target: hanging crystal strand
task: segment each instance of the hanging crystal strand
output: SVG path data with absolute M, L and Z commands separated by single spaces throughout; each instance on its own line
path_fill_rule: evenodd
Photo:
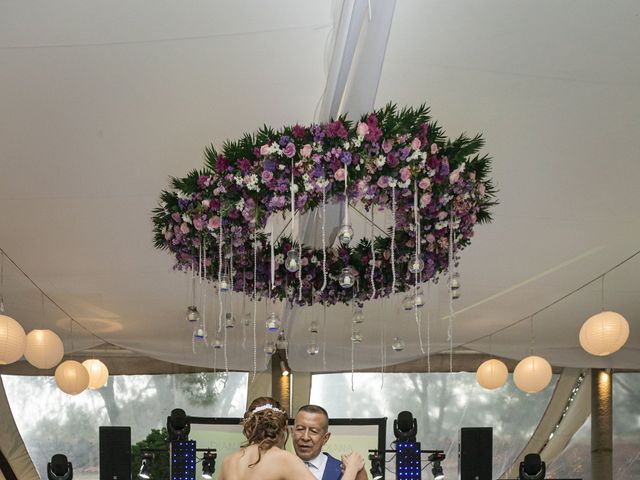
M 392 278 L 392 294 L 395 294 L 396 290 L 396 281 L 395 258 L 395 246 L 396 224 L 396 208 L 395 185 L 392 188 L 392 225 L 391 248 L 391 256 Z
M 234 279 L 235 275 L 234 268 L 234 256 L 233 243 L 230 237 L 230 259 L 229 268 L 230 288 L 230 292 L 234 292 Z M 206 266 L 206 259 L 205 261 L 205 268 Z
M 323 176 L 322 183 L 322 224 L 321 231 L 322 229 L 322 234 L 323 266 L 323 283 L 320 291 L 323 293 L 327 285 L 326 250 L 326 189 L 327 183 Z
M 201 324 L 203 332 L 203 340 L 206 347 L 210 346 L 209 345 L 207 338 L 206 318 L 207 296 L 207 289 L 203 287 L 202 292 L 202 317 Z
M 275 256 L 274 233 L 274 228 L 272 223 L 270 229 L 270 233 L 269 231 L 270 237 L 270 289 L 275 285 Z
M 219 335 L 222 329 L 222 324 L 223 308 L 221 287 L 222 277 L 223 253 L 223 222 L 221 217 L 220 222 L 218 240 L 218 288 L 217 288 L 219 312 L 218 313 L 218 321 L 217 334 Z
M 355 367 L 354 369 L 355 357 L 355 342 L 351 341 L 351 389 L 353 393 L 355 391 L 354 384 L 354 373 Z
M 228 328 L 224 328 L 224 340 L 223 338 L 224 346 L 223 348 L 224 352 L 224 357 L 225 371 L 228 375 L 229 371 L 228 365 L 227 342 Z
M 299 252 L 300 266 L 297 273 L 299 286 L 298 287 L 298 301 L 301 302 L 302 300 L 302 243 L 303 242 L 299 241 L 298 246 Z
M 257 343 L 256 332 L 257 322 L 256 324 L 257 316 L 257 232 L 258 231 L 254 230 L 253 238 L 254 238 L 254 256 L 253 295 L 253 369 L 252 384 L 255 380 L 257 369 Z M 257 226 L 257 219 L 256 224 Z
M 3 294 L 4 292 L 4 251 L 1 252 L 0 263 L 0 313 L 4 313 L 5 310 Z
M 326 349 L 327 341 L 327 325 L 326 308 L 326 304 L 323 304 L 323 359 L 323 367 L 325 371 L 327 366 L 326 361 L 326 353 L 327 347 Z
M 375 276 L 375 272 L 376 260 L 374 240 L 375 240 L 374 231 L 374 216 L 375 206 L 371 206 L 371 252 L 372 256 L 371 271 L 371 276 L 370 278 L 371 282 L 371 286 L 372 292 L 369 298 L 372 300 L 376 297 Z
M 246 272 L 243 266 L 243 274 L 242 297 L 242 347 L 243 351 L 246 351 L 246 325 L 245 321 L 246 309 Z
M 451 283 L 453 276 L 452 272 L 454 260 L 453 257 L 453 221 L 450 215 L 449 224 L 449 263 L 448 267 L 449 287 L 449 322 L 447 335 L 449 342 L 449 367 L 450 373 L 453 373 L 453 319 L 454 315 L 453 304 L 453 290 L 451 287 Z
M 421 263 L 421 237 L 418 204 L 418 190 L 417 181 L 414 179 L 414 203 L 413 207 L 414 213 L 415 241 L 415 250 L 416 262 Z M 417 325 L 420 350 L 423 355 L 425 354 L 422 338 L 421 323 L 421 310 L 417 304 L 416 300 L 418 295 L 418 286 L 421 282 L 421 278 L 422 268 L 414 271 L 414 304 L 413 306 L 416 324 Z
M 430 304 L 431 286 L 429 281 L 427 284 L 427 372 L 430 373 L 431 371 L 430 346 Z

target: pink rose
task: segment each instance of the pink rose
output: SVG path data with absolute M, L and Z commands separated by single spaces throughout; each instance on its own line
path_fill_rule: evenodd
M 471 214 L 469 218 L 469 221 L 472 225 L 476 223 L 477 221 L 477 216 L 475 214 Z
M 185 222 L 183 222 L 180 227 L 180 229 L 181 233 L 185 234 L 189 233 L 190 230 L 188 224 Z
M 428 243 L 434 243 L 435 241 L 435 237 L 432 233 L 428 233 L 425 238 Z
M 309 144 L 305 144 L 301 150 L 301 155 L 303 158 L 307 158 L 310 157 L 312 150 L 312 146 Z
M 422 144 L 419 138 L 418 139 L 417 137 L 413 139 L 411 143 L 411 148 L 414 150 L 418 150 L 421 148 Z
M 450 183 L 455 183 L 459 180 L 460 176 L 460 171 L 457 169 L 456 169 L 449 175 Z
M 291 158 L 295 155 L 296 151 L 296 149 L 295 145 L 291 142 L 289 142 L 285 147 L 283 151 L 283 153 L 286 157 Z
M 173 232 L 169 230 L 165 232 L 164 235 L 165 240 L 168 241 L 172 239 L 173 237 Z
M 383 141 L 382 148 L 384 152 L 384 153 L 388 153 L 391 151 L 393 144 L 393 140 L 388 139 Z
M 269 153 L 269 145 L 265 144 L 260 147 L 260 155 L 263 156 L 267 156 Z
M 209 208 L 210 206 L 210 200 L 208 199 L 204 199 L 203 201 L 202 199 L 202 204 L 205 208 Z
M 431 201 L 431 195 L 428 193 L 426 193 L 422 195 L 420 199 L 420 204 L 423 208 L 427 206 Z
M 411 175 L 408 167 L 403 167 L 400 171 L 400 176 L 402 181 L 405 182 L 409 179 Z
M 301 267 L 302 266 L 307 266 L 309 262 L 308 258 L 306 257 L 302 257 L 300 260 Z
M 218 216 L 214 216 L 209 219 L 208 224 L 208 228 L 211 230 L 216 230 L 219 228 L 220 224 L 220 217 Z
M 362 122 L 358 124 L 356 131 L 357 135 L 364 137 L 365 136 L 369 133 L 369 128 L 367 124 Z
M 425 190 L 429 188 L 431 184 L 430 179 L 426 177 L 419 181 L 419 188 L 423 190 Z
M 377 183 L 378 187 L 383 188 L 387 188 L 389 183 L 388 182 L 388 177 L 384 176 L 382 176 L 378 179 Z
M 270 182 L 273 178 L 273 174 L 271 171 L 265 170 L 264 170 L 261 175 L 261 177 L 264 183 L 266 183 Z
M 338 181 L 344 181 L 345 177 L 345 171 L 343 168 L 339 168 L 334 174 L 334 178 Z
M 439 212 L 437 218 L 442 221 L 443 220 L 447 218 L 448 214 L 448 213 L 444 211 L 440 211 L 442 212 Z
M 479 195 L 481 198 L 485 196 L 486 188 L 484 183 L 479 183 L 477 189 L 478 187 L 478 191 Z
M 436 143 L 432 143 L 434 144 L 431 144 L 431 150 L 430 150 L 432 155 L 434 155 L 438 153 L 439 149 Z

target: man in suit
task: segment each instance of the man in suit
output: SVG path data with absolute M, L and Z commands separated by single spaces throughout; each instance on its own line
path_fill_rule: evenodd
M 325 409 L 317 405 L 305 405 L 298 410 L 292 429 L 293 446 L 298 457 L 305 462 L 311 473 L 319 480 L 339 480 L 342 476 L 342 462 L 327 453 L 322 452 L 323 447 L 329 439 L 331 434 L 328 430 L 328 414 Z M 356 480 L 366 480 L 367 476 L 364 468 L 357 473 Z

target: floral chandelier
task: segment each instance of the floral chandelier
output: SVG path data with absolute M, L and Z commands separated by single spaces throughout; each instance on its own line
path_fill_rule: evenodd
M 255 301 L 264 297 L 301 305 L 360 302 L 417 289 L 421 283 L 436 279 L 445 270 L 456 277 L 457 253 L 469 244 L 475 224 L 491 221 L 490 209 L 495 203 L 495 191 L 490 179 L 490 158 L 477 154 L 484 143 L 480 135 L 471 138 L 462 135 L 451 141 L 430 117 L 427 106 L 399 110 L 392 104 L 365 116 L 355 124 L 343 117 L 325 124 L 285 127 L 277 131 L 265 126 L 255 135 L 246 134 L 241 140 L 225 143 L 220 154 L 211 146 L 206 149 L 205 168 L 172 180 L 172 190 L 162 192 L 160 206 L 153 213 L 155 247 L 169 250 L 175 257 L 175 269 L 196 271 L 198 276 L 218 284 L 218 292 L 235 291 L 251 295 Z M 295 230 L 299 215 L 321 208 L 322 248 L 313 248 L 302 243 Z M 335 247 L 327 242 L 325 205 L 335 201 L 346 204 Z M 348 211 L 358 205 L 371 215 L 371 235 L 356 243 Z M 278 235 L 265 230 L 270 215 L 289 215 L 290 234 Z M 386 235 L 374 235 L 375 211 L 390 210 L 393 220 Z

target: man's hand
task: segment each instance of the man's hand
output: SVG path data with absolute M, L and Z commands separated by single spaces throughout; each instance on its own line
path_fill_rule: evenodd
M 358 473 L 359 476 L 361 470 L 364 472 L 364 460 L 362 456 L 355 452 L 349 453 L 351 454 L 341 456 L 342 464 L 345 471 L 349 469 Z M 365 477 L 366 479 L 366 472 Z

